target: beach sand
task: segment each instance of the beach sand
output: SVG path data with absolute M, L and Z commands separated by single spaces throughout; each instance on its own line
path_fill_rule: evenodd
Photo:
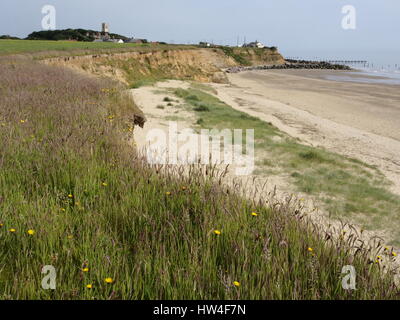
M 217 97 L 232 107 L 271 123 L 279 129 L 294 137 L 299 138 L 303 144 L 322 147 L 334 152 L 364 161 L 368 164 L 377 166 L 393 183 L 390 189 L 395 193 L 400 194 L 400 115 L 400 86 L 364 84 L 324 80 L 325 75 L 340 75 L 342 72 L 297 70 L 278 70 L 274 71 L 254 71 L 228 75 L 232 84 L 210 84 L 215 90 Z M 130 90 L 136 103 L 144 112 L 148 120 L 144 128 L 135 128 L 134 136 L 138 149 L 142 150 L 147 147 L 146 136 L 152 129 L 168 130 L 168 120 L 177 116 L 178 129 L 193 127 L 197 118 L 191 113 L 177 107 L 185 102 L 175 97 L 167 89 L 178 88 L 186 89 L 191 86 L 191 82 L 170 80 L 165 82 L 160 82 L 152 86 Z M 292 195 L 292 189 L 285 177 L 278 176 L 260 177 L 253 175 L 246 177 L 234 177 L 230 169 L 227 178 L 227 184 L 239 182 L 244 188 L 246 197 L 253 198 L 253 192 L 258 192 L 259 198 L 268 199 L 272 191 L 275 199 L 281 201 Z M 305 201 L 300 205 L 312 221 L 322 226 L 324 230 L 341 230 L 341 221 L 331 220 L 321 206 L 316 210 L 314 199 L 304 195 Z M 375 236 L 392 239 L 384 230 L 369 230 L 358 236 L 367 242 L 375 241 Z M 166 96 L 176 99 L 173 107 L 160 109 L 159 105 L 167 105 L 164 100 Z M 345 227 L 349 235 L 353 232 L 351 228 Z
M 392 182 L 391 191 L 400 194 L 400 86 L 396 85 L 365 83 L 343 82 L 323 79 L 327 76 L 334 76 L 361 77 L 357 74 L 340 71 L 312 70 L 268 70 L 264 71 L 250 71 L 234 74 L 228 74 L 231 85 L 213 84 L 219 98 L 231 106 L 266 121 L 270 122 L 281 130 L 309 145 L 320 146 L 328 150 L 363 161 L 368 164 L 377 166 L 387 177 Z

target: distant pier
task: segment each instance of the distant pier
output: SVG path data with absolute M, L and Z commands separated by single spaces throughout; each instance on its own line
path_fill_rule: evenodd
M 322 62 L 326 62 L 336 64 L 366 64 L 369 62 L 365 60 L 322 60 Z
M 314 57 L 313 59 L 306 59 L 298 57 L 289 57 L 284 60 L 289 62 L 291 61 L 304 62 L 309 61 L 307 62 L 320 63 L 328 63 L 336 65 L 359 66 L 366 68 L 373 68 L 376 70 L 384 70 L 400 71 L 400 63 L 389 64 L 379 63 L 373 63 L 369 61 L 365 60 L 361 60 L 339 59 L 322 59 L 318 57 Z
M 302 61 L 317 62 L 321 62 L 335 64 L 348 65 L 361 64 L 365 65 L 369 63 L 368 61 L 364 60 L 345 60 L 325 59 L 318 58 L 310 59 L 305 59 L 297 57 L 289 57 L 285 59 L 288 61 Z

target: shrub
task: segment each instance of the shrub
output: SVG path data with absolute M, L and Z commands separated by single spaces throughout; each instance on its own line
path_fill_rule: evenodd
M 201 112 L 205 112 L 210 111 L 209 107 L 205 104 L 199 103 L 201 104 L 197 104 L 197 105 L 194 109 L 194 111 Z

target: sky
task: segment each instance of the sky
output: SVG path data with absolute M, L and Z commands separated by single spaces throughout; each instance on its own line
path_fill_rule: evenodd
M 221 0 L 115 0 L 111 1 L 101 0 L 0 0 L 0 34 L 9 34 L 25 38 L 30 32 L 41 30 L 42 10 L 43 5 L 53 5 L 56 9 L 56 29 L 79 28 L 99 30 L 102 22 L 107 22 L 110 26 L 111 32 L 156 41 L 179 43 L 196 43 L 206 41 L 228 45 L 236 45 L 238 36 L 242 44 L 245 36 L 248 42 L 258 40 L 269 46 L 277 46 L 281 52 L 287 56 L 346 58 L 362 59 L 371 56 L 389 57 L 400 61 L 400 0 Z M 356 22 L 355 29 L 343 29 L 342 20 L 346 14 L 341 13 L 344 5 L 352 5 L 356 11 Z

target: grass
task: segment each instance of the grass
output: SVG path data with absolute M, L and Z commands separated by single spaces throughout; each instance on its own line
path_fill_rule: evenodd
M 185 64 L 177 65 L 172 62 L 168 57 L 168 50 L 163 50 L 162 53 L 165 57 L 165 62 L 154 65 L 150 60 L 150 58 L 142 59 L 108 59 L 104 64 L 111 68 L 122 70 L 125 78 L 128 83 L 130 88 L 138 88 L 142 86 L 148 86 L 158 82 L 171 79 L 182 80 L 192 80 L 198 76 L 205 74 L 200 65 L 197 67 Z M 207 76 L 211 77 L 211 73 Z
M 251 64 L 251 63 L 243 53 L 244 52 L 238 52 L 233 49 L 234 48 L 228 47 L 223 47 L 221 48 L 226 55 L 232 57 L 239 65 L 246 66 L 250 66 Z
M 31 40 L 0 40 L 0 55 L 25 54 L 29 53 L 41 58 L 46 58 L 61 55 L 78 55 L 97 54 L 117 52 L 144 51 L 178 49 L 189 49 L 194 47 L 183 45 L 169 45 L 153 44 L 149 43 L 145 44 L 139 44 L 127 43 L 121 44 L 106 42 L 89 42 L 67 41 L 53 41 Z
M 221 47 L 221 50 L 228 56 L 234 58 L 235 62 L 242 66 L 258 65 L 267 64 L 278 63 L 283 61 L 283 57 L 275 50 L 271 48 L 252 48 L 240 47 L 242 48 L 234 47 Z
M 188 105 L 190 110 L 197 112 L 199 120 L 197 124 L 204 128 L 210 129 L 214 128 L 221 129 L 229 128 L 242 129 L 255 129 L 255 146 L 256 156 L 264 166 L 265 173 L 272 174 L 289 174 L 292 183 L 296 188 L 300 192 L 312 195 L 321 201 L 332 216 L 356 222 L 368 229 L 377 230 L 389 230 L 392 238 L 392 244 L 400 245 L 400 232 L 397 225 L 392 223 L 400 219 L 400 198 L 388 191 L 389 183 L 378 170 L 359 161 L 351 159 L 317 148 L 306 146 L 285 135 L 270 124 L 236 110 L 225 104 L 212 95 L 202 90 L 192 88 L 188 90 L 179 89 L 174 91 L 177 96 L 184 99 Z
M 120 94 L 120 88 L 111 82 L 81 75 L 70 70 L 47 66 L 32 61 L 2 59 L 0 65 L 0 137 L 3 145 L 0 151 L 0 237 L 2 245 L 0 251 L 0 299 L 390 299 L 399 298 L 390 273 L 382 273 L 380 264 L 368 262 L 377 253 L 360 249 L 355 255 L 350 253 L 350 247 L 359 246 L 354 239 L 335 240 L 318 236 L 316 227 L 305 222 L 295 205 L 288 202 L 271 208 L 265 203 L 246 200 L 222 187 L 211 168 L 192 167 L 190 175 L 181 175 L 181 168 L 152 167 L 126 143 L 132 132 L 132 115 L 138 111 L 128 97 Z M 341 268 L 350 263 L 357 269 L 357 291 L 345 291 L 341 286 Z M 41 289 L 41 267 L 52 264 L 57 270 L 57 286 L 55 291 Z M 209 123 L 209 111 L 201 113 Z M 234 281 L 240 282 L 240 286 L 235 286 Z

